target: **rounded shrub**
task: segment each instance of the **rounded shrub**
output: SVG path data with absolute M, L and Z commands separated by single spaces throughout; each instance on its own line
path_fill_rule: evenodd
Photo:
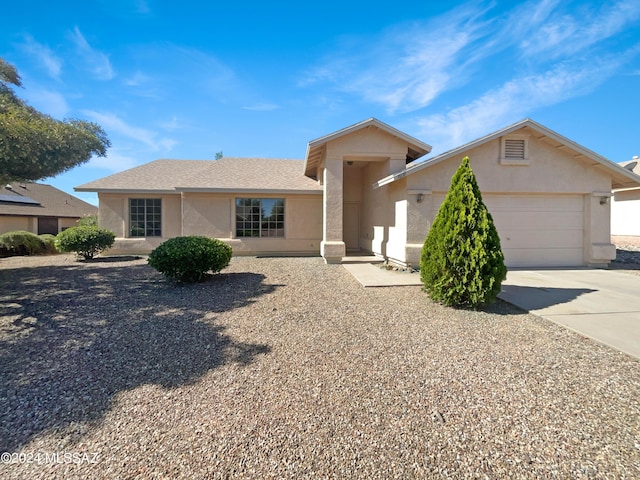
M 94 256 L 111 247 L 115 240 L 115 233 L 109 230 L 94 226 L 75 226 L 67 229 L 57 235 L 55 244 L 59 252 L 73 252 L 87 260 L 92 259 Z
M 42 234 L 38 236 L 43 244 L 43 253 L 50 254 L 54 254 L 58 252 L 56 248 L 55 243 L 56 236 L 51 234 Z
M 47 253 L 47 249 L 45 244 L 39 236 L 31 232 L 18 230 L 20 231 L 13 231 L 0 235 L 0 249 L 5 256 L 33 255 Z
M 203 281 L 207 276 L 208 272 L 217 273 L 227 266 L 231 260 L 232 250 L 230 246 L 219 240 L 201 236 L 185 236 L 170 239 L 164 242 L 151 252 L 148 258 L 148 263 L 170 280 L 180 283 L 194 283 Z

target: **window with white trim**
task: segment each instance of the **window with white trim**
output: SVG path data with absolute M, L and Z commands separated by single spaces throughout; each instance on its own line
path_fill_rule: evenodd
M 285 201 L 281 198 L 236 198 L 236 237 L 285 237 L 284 233 L 285 223 L 284 219 Z
M 161 237 L 161 199 L 158 198 L 154 199 L 137 198 L 133 199 L 129 199 L 129 237 Z
M 501 152 L 500 163 L 504 165 L 529 165 L 528 150 L 528 135 L 510 135 L 502 137 L 501 146 Z

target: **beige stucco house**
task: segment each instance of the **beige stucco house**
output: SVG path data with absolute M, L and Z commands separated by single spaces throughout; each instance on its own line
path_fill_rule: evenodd
M 610 242 L 610 200 L 612 189 L 640 187 L 638 176 L 531 120 L 525 120 L 436 157 L 422 160 L 432 147 L 376 119 L 372 118 L 309 142 L 305 160 L 226 158 L 216 161 L 159 160 L 79 186 L 75 190 L 98 192 L 101 225 L 116 232 L 115 253 L 148 252 L 169 237 L 198 234 L 218 238 L 231 245 L 235 254 L 321 254 L 328 263 L 340 262 L 350 251 L 367 251 L 402 264 L 418 264 L 423 242 L 462 158 L 468 155 L 483 196 L 498 228 L 508 266 L 563 266 L 604 265 L 615 257 L 615 248 Z
M 611 234 L 618 236 L 636 236 L 640 237 L 640 188 L 632 188 L 630 189 L 619 189 L 614 191 L 611 208 Z M 630 161 L 620 163 L 620 166 L 640 176 L 640 159 L 636 156 Z
M 0 234 L 18 230 L 27 231 L 37 234 L 56 234 L 67 228 L 77 225 L 78 220 L 83 217 L 98 214 L 98 208 L 78 198 L 47 184 L 27 182 L 16 182 L 2 186 L 0 190 Z

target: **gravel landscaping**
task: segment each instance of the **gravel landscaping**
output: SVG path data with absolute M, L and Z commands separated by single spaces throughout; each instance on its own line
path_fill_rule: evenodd
M 0 452 L 6 452 L 0 465 L 0 479 L 161 478 L 640 478 L 640 361 L 502 302 L 482 311 L 455 310 L 432 303 L 419 287 L 362 288 L 341 265 L 324 265 L 320 258 L 275 258 L 235 257 L 223 273 L 194 286 L 170 285 L 141 258 L 108 258 L 79 263 L 70 255 L 0 259 Z

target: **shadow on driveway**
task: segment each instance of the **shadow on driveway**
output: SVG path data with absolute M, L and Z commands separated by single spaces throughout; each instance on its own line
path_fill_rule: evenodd
M 201 284 L 179 287 L 168 283 L 148 265 L 78 264 L 62 266 L 0 270 L 0 452 L 15 452 L 41 432 L 66 428 L 77 422 L 90 422 L 103 418 L 116 394 L 146 384 L 156 384 L 169 389 L 194 382 L 211 370 L 228 363 L 248 364 L 257 355 L 270 353 L 269 345 L 237 342 L 224 333 L 224 327 L 215 324 L 215 313 L 241 308 L 278 287 L 263 284 L 264 276 L 250 273 L 234 273 L 218 275 Z
M 517 306 L 527 311 L 537 310 L 560 304 L 567 303 L 585 294 L 595 292 L 596 290 L 585 288 L 566 288 L 544 287 L 538 287 L 514 285 L 503 285 L 500 298 Z

